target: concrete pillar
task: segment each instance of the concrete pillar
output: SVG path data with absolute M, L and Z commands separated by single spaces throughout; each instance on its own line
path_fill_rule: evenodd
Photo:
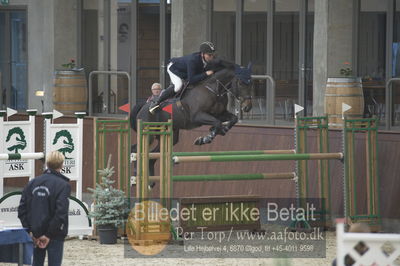
M 313 68 L 313 115 L 324 115 L 324 99 L 327 77 L 340 77 L 340 69 L 344 67 L 344 62 L 350 62 L 351 65 L 357 62 L 352 62 L 352 52 L 354 39 L 353 26 L 353 11 L 354 13 L 353 1 L 345 0 L 317 0 L 315 4 L 314 45 Z
M 52 108 L 52 95 L 54 64 L 54 0 L 44 0 L 36 2 L 29 1 L 28 6 L 28 13 L 27 17 L 28 21 L 28 42 L 27 40 L 28 51 L 28 107 L 38 109 L 41 113 L 42 109 L 42 100 L 43 102 L 44 111 L 50 111 Z M 35 92 L 44 90 L 44 96 L 42 97 L 35 96 Z
M 63 69 L 62 64 L 68 63 L 71 58 L 77 61 L 77 37 L 78 27 L 77 23 L 78 21 L 77 16 L 78 4 L 76 0 L 75 1 L 55 0 L 54 13 L 54 63 L 56 69 Z
M 52 111 L 53 107 L 53 95 L 54 71 L 62 68 L 61 64 L 68 63 L 71 58 L 76 60 L 78 51 L 77 46 L 78 31 L 77 18 L 77 1 L 51 0 L 44 0 L 42 1 L 28 1 L 28 42 L 27 40 L 28 50 L 28 108 L 35 108 L 42 112 L 42 105 L 41 101 L 43 100 L 44 111 Z M 35 92 L 39 90 L 44 90 L 44 97 L 35 96 Z
M 185 55 L 193 52 L 198 51 L 200 43 L 207 41 L 207 29 L 210 22 L 207 12 L 209 1 L 207 0 L 175 0 L 171 2 L 172 6 L 171 17 L 171 57 L 175 57 Z

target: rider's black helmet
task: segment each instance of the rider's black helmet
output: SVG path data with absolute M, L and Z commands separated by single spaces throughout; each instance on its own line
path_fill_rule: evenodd
M 211 54 L 215 53 L 216 50 L 214 44 L 210 42 L 206 41 L 206 42 L 201 43 L 200 48 L 200 52 L 203 53 Z

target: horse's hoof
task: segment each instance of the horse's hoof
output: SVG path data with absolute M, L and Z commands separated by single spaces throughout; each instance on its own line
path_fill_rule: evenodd
M 203 139 L 202 137 L 198 137 L 194 142 L 194 145 L 200 145 L 204 144 Z
M 151 190 L 155 187 L 156 183 L 155 182 L 151 182 L 150 184 L 149 182 L 148 189 L 149 190 Z
M 209 136 L 204 136 L 202 142 L 203 140 L 203 144 L 208 144 L 212 142 L 213 138 Z
M 222 131 L 224 135 L 230 130 L 230 127 L 228 126 L 224 126 L 223 128 L 222 126 Z

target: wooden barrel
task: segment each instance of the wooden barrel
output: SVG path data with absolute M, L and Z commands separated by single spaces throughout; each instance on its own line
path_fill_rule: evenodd
M 74 112 L 87 112 L 87 84 L 85 75 L 84 71 L 60 70 L 62 71 L 56 71 L 55 74 L 53 96 L 53 105 L 55 109 L 65 114 L 74 114 Z
M 364 101 L 362 85 L 361 78 L 350 77 L 348 78 L 328 78 L 327 83 L 325 98 L 325 112 L 328 116 L 328 119 L 330 126 L 337 127 L 343 127 L 342 110 L 342 103 L 346 103 L 352 107 L 351 109 L 345 112 L 345 116 L 350 119 L 355 119 L 363 117 L 364 107 Z

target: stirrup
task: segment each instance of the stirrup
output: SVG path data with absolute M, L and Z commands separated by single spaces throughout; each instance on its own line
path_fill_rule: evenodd
M 152 114 L 154 114 L 154 112 L 161 106 L 158 104 L 149 108 L 149 112 Z

